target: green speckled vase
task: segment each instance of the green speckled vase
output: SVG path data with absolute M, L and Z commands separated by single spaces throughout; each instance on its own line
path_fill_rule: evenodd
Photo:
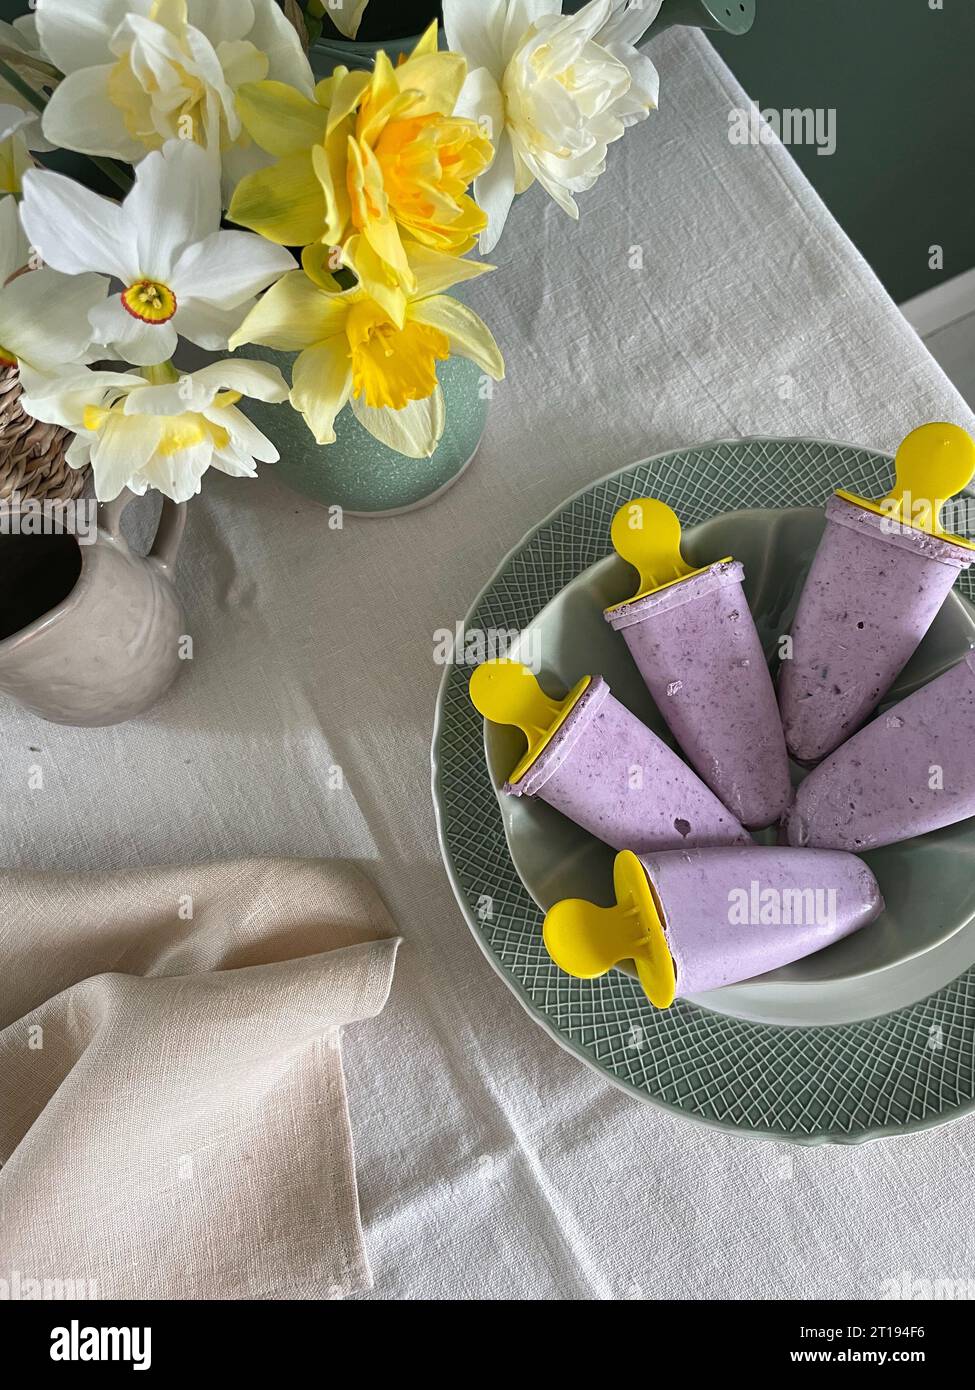
M 458 480 L 475 455 L 485 427 L 488 403 L 482 396 L 480 367 L 466 359 L 455 357 L 438 364 L 438 377 L 445 396 L 446 423 L 441 443 L 429 459 L 410 459 L 380 443 L 358 421 L 347 405 L 335 421 L 336 441 L 324 447 L 317 444 L 302 416 L 287 403 L 277 405 L 248 400 L 240 406 L 277 447 L 282 457 L 274 467 L 274 475 L 295 491 L 324 506 L 341 506 L 348 514 L 377 517 L 400 514 L 433 502 Z M 239 354 L 278 365 L 290 383 L 294 355 L 248 346 Z

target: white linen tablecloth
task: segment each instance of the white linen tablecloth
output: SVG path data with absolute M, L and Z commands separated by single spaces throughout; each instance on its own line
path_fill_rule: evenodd
M 390 1002 L 378 1019 L 348 1032 L 344 1047 L 363 1219 L 378 1298 L 542 1299 L 883 1297 L 890 1280 L 973 1276 L 975 1121 L 861 1147 L 792 1148 L 708 1131 L 634 1099 L 560 1050 L 529 1017 L 482 957 L 454 901 L 438 855 L 429 791 L 429 737 L 439 679 L 432 634 L 461 618 L 508 548 L 570 493 L 611 470 L 671 447 L 752 434 L 827 436 L 888 450 L 925 419 L 975 420 L 781 146 L 731 145 L 727 111 L 746 97 L 703 37 L 678 28 L 650 45 L 662 77 L 661 110 L 610 150 L 608 169 L 573 224 L 536 188 L 516 205 L 495 259 L 500 268 L 468 296 L 494 329 L 508 360 L 478 459 L 458 485 L 427 511 L 329 530 L 326 515 L 283 488 L 269 466 L 256 484 L 210 476 L 192 510 L 179 576 L 196 650 L 176 689 L 146 719 L 95 733 L 47 726 L 0 698 L 3 738 L 2 846 L 6 866 L 106 869 L 262 855 L 350 859 L 374 879 L 405 938 Z

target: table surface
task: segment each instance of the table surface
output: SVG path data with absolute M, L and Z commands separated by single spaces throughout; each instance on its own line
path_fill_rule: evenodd
M 495 258 L 498 269 L 467 296 L 493 327 L 508 360 L 478 459 L 458 485 L 429 509 L 391 520 L 348 520 L 341 531 L 265 471 L 257 483 L 210 476 L 193 506 L 178 577 L 196 650 L 176 689 L 148 716 L 125 727 L 91 732 L 49 727 L 0 698 L 3 735 L 2 843 L 10 867 L 117 868 L 263 854 L 336 858 L 357 863 L 379 886 L 405 939 L 389 1004 L 380 1018 L 347 1030 L 345 1053 L 363 1218 L 379 1299 L 882 1298 L 902 1278 L 970 1277 L 975 1256 L 975 1117 L 935 1131 L 856 1147 L 801 1149 L 704 1130 L 634 1099 L 566 1054 L 531 1020 L 481 955 L 454 901 L 439 859 L 429 788 L 429 741 L 441 668 L 434 659 L 436 630 L 454 626 L 512 544 L 567 496 L 606 473 L 663 450 L 714 439 L 766 434 L 834 438 L 888 450 L 924 419 L 975 420 L 781 146 L 732 146 L 727 113 L 747 98 L 698 32 L 674 29 L 649 47 L 662 77 L 661 110 L 610 150 L 607 170 L 573 223 L 535 187 L 516 205 Z M 44 768 L 44 790 L 30 790 L 32 765 Z M 928 229 L 918 222 L 918 256 L 927 256 Z

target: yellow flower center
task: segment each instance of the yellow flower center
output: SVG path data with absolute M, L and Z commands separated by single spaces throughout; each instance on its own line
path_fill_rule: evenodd
M 0 344 L 0 368 L 8 368 L 18 366 L 18 360 L 16 356 Z
M 176 313 L 178 305 L 175 293 L 165 285 L 151 280 L 141 280 L 129 287 L 122 295 L 122 303 L 129 314 L 142 322 L 153 325 L 160 325 L 170 321 Z
M 472 246 L 488 219 L 466 193 L 472 182 L 491 163 L 492 147 L 483 130 L 473 121 L 457 117 L 427 116 L 389 122 L 374 148 L 386 196 L 395 220 L 420 241 L 449 253 L 462 254 Z
M 373 301 L 365 300 L 350 309 L 346 329 L 351 352 L 354 395 L 372 408 L 389 407 L 401 410 L 409 401 L 427 399 L 437 387 L 436 362 L 449 358 L 449 342 L 445 334 L 435 328 L 409 320 L 399 330 Z

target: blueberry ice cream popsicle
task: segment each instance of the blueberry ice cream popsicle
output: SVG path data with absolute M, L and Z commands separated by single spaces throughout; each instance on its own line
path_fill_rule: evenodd
M 625 851 L 617 856 L 614 867 L 615 907 L 603 908 L 581 899 L 564 899 L 547 913 L 542 931 L 546 948 L 557 965 L 576 978 L 594 979 L 625 960 L 633 960 L 645 994 L 657 1008 L 667 1008 L 677 998 L 694 995 L 758 976 L 819 951 L 876 919 L 885 906 L 873 873 L 856 856 L 842 852 L 754 846 L 635 854 Z
M 627 502 L 613 518 L 612 539 L 617 552 L 638 570 L 641 584 L 635 597 L 606 610 L 605 619 L 622 635 L 657 706 L 688 759 L 706 783 L 745 826 L 757 829 L 778 821 L 792 798 L 786 750 L 773 686 L 762 647 L 742 586 L 744 567 L 730 557 L 696 571 L 685 562 L 680 551 L 680 522 L 670 507 L 655 498 Z
M 863 852 L 932 831 L 975 815 L 975 652 L 969 652 L 959 663 L 876 718 L 811 772 L 799 789 L 785 826 L 789 844 Z
M 803 589 L 791 635 L 791 656 L 781 663 L 778 694 L 788 750 L 800 762 L 815 763 L 835 749 L 861 725 L 889 689 L 930 626 L 961 571 L 975 561 L 973 543 L 943 531 L 939 522 L 943 502 L 969 483 L 975 468 L 975 444 L 964 430 L 950 424 L 928 424 L 909 434 L 895 456 L 896 487 L 877 503 L 840 489 L 826 504 L 827 525 Z
M 520 727 L 528 740 L 528 750 L 511 772 L 503 788 L 508 795 L 539 797 L 613 848 L 659 849 L 680 846 L 751 844 L 750 838 L 734 816 L 667 745 L 612 695 L 606 682 L 599 676 L 586 676 L 561 700 L 552 699 L 542 689 L 530 670 L 517 662 L 501 660 L 484 662 L 471 676 L 470 695 L 475 707 L 488 721 Z

